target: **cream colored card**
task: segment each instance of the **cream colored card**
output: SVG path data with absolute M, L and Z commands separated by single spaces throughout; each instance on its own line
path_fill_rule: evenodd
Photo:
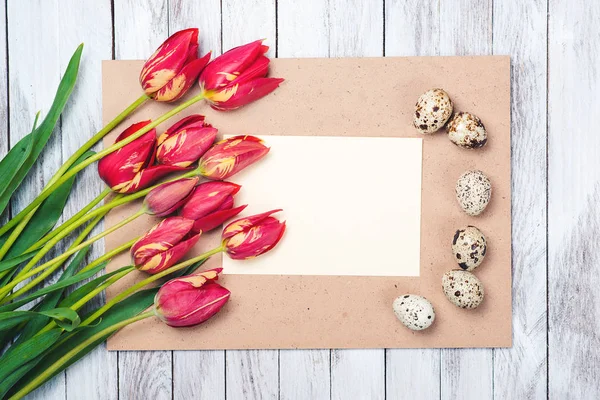
M 263 138 L 272 150 L 259 164 L 236 175 L 234 181 L 243 187 L 236 197 L 236 204 L 249 204 L 243 215 L 250 215 L 278 208 L 284 209 L 276 216 L 290 221 L 286 234 L 281 242 L 272 252 L 252 260 L 240 261 L 224 257 L 223 262 L 224 272 L 230 274 L 391 276 L 418 276 L 420 268 L 420 238 L 422 139 L 417 138 L 268 136 Z

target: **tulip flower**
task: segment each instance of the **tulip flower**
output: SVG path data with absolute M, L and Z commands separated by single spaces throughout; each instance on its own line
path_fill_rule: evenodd
M 193 228 L 194 232 L 207 232 L 221 225 L 226 221 L 238 214 L 247 206 L 245 205 L 233 208 L 234 202 L 233 196 L 240 190 L 240 186 L 233 183 L 220 181 L 202 183 L 196 187 L 190 197 L 180 210 L 180 215 L 184 217 L 195 221 Z
M 192 115 L 177 122 L 158 138 L 158 147 L 156 153 L 156 158 L 159 164 L 181 167 L 187 167 L 195 162 L 209 149 L 216 139 L 217 133 L 216 129 L 205 123 L 205 117 L 201 115 Z
M 135 266 L 138 270 L 153 274 L 160 272 L 176 264 L 198 241 L 200 234 L 194 234 L 192 231 L 194 221 L 181 217 L 171 217 L 165 219 L 154 226 L 132 246 L 130 251 Z
M 223 268 L 219 268 L 173 279 L 164 284 L 157 293 L 154 300 L 154 314 L 168 325 L 174 327 L 192 326 L 204 322 L 214 315 L 223 307 L 230 297 L 230 291 L 215 282 Z
M 281 222 L 270 215 L 282 210 L 273 210 L 268 212 L 236 220 L 225 227 L 222 234 L 223 245 L 228 255 L 233 259 L 247 259 L 256 257 L 269 251 L 279 242 L 285 231 L 285 222 Z
M 198 176 L 190 178 L 185 178 L 165 183 L 151 190 L 146 196 L 144 202 L 144 206 L 148 213 L 160 217 L 168 215 L 172 213 L 182 206 L 188 199 L 199 180 Z
M 201 175 L 209 179 L 216 180 L 222 180 L 227 179 L 266 155 L 270 149 L 264 145 L 263 141 L 253 136 L 237 136 L 223 140 L 217 143 L 203 155 L 199 162 L 199 170 Z
M 168 165 L 159 165 L 153 166 L 155 156 L 156 138 L 156 131 L 153 129 L 116 151 L 105 156 L 98 162 L 98 171 L 101 178 L 113 191 L 121 193 L 131 193 L 149 186 L 154 182 L 170 173 L 186 169 L 178 166 Z M 132 125 L 122 132 L 117 138 L 116 142 L 123 140 L 150 123 L 152 121 L 143 121 Z
M 210 52 L 201 58 L 198 58 L 198 40 L 199 32 L 197 28 L 178 31 L 168 38 L 145 63 L 140 74 L 140 84 L 147 95 L 157 101 L 171 102 L 181 98 L 192 86 L 210 59 Z
M 209 63 L 200 75 L 199 84 L 206 100 L 211 104 L 212 108 L 219 110 L 233 110 L 263 97 L 275 90 L 283 80 L 279 78 L 266 78 L 270 61 L 264 54 L 268 51 L 268 46 L 264 46 L 261 39 L 229 50 Z

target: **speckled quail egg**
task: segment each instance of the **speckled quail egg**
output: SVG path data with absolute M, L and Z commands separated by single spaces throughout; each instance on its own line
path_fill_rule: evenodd
M 475 275 L 470 272 L 458 269 L 454 269 L 445 273 L 442 278 L 442 288 L 446 297 L 447 297 L 450 302 L 458 307 L 466 309 L 473 309 L 478 307 L 484 299 L 484 291 L 482 283 Z
M 460 268 L 467 271 L 471 271 L 477 268 L 483 261 L 486 254 L 487 248 L 485 236 L 483 234 L 479 229 L 473 226 L 468 226 L 465 228 L 457 230 L 453 238 L 452 245 L 452 252 Z
M 482 147 L 487 143 L 487 132 L 481 120 L 476 116 L 467 112 L 457 112 L 450 120 L 447 125 L 447 130 L 449 138 L 454 144 L 460 147 L 468 149 L 474 149 Z
M 447 93 L 442 89 L 431 89 L 422 94 L 416 103 L 413 124 L 418 131 L 423 134 L 433 133 L 443 127 L 451 115 L 453 110 L 453 105 L 451 100 Z
M 435 319 L 435 312 L 431 303 L 425 298 L 421 296 L 412 294 L 405 294 L 395 299 L 393 303 L 393 310 L 399 320 L 408 328 L 416 331 L 425 329 L 431 326 Z
M 482 171 L 476 170 L 469 170 L 460 176 L 456 184 L 456 194 L 457 200 L 461 208 L 469 215 L 476 216 L 482 213 L 487 206 L 491 198 L 492 188 L 490 180 Z

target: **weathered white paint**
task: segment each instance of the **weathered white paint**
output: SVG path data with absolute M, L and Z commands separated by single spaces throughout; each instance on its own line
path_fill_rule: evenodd
M 546 160 L 546 80 L 547 2 L 543 0 L 524 2 L 494 2 L 493 23 L 493 54 L 510 54 L 512 66 L 512 199 L 513 227 L 512 231 L 513 265 L 513 347 L 509 349 L 494 349 L 494 398 L 499 399 L 525 398 L 530 399 L 546 398 L 547 373 L 546 366 L 546 248 L 546 181 L 547 175 Z

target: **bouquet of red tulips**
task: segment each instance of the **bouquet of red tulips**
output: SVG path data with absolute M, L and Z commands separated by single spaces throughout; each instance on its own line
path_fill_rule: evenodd
M 156 132 L 157 126 L 201 100 L 208 102 L 213 109 L 224 111 L 233 110 L 266 96 L 278 87 L 282 79 L 268 77 L 269 59 L 264 55 L 268 48 L 259 40 L 233 49 L 210 61 L 211 53 L 198 57 L 198 29 L 186 29 L 169 37 L 145 63 L 140 74 L 141 96 L 87 142 L 61 166 L 35 200 L 0 227 L 0 351 L 0 398 L 21 398 L 85 355 L 119 329 L 142 319 L 156 317 L 172 327 L 190 326 L 202 323 L 217 313 L 228 301 L 231 293 L 217 282 L 221 269 L 202 270 L 201 265 L 210 257 L 221 252 L 236 260 L 256 257 L 271 250 L 284 234 L 285 224 L 273 216 L 278 210 L 239 218 L 246 205 L 236 206 L 234 198 L 241 188 L 227 179 L 266 156 L 270 149 L 258 138 L 245 134 L 216 142 L 218 131 L 201 115 L 195 114 L 174 122 L 165 132 Z M 5 178 L 0 190 L 0 213 L 4 212 L 9 201 L 44 148 L 74 87 L 82 49 L 80 45 L 69 63 L 48 116 L 38 126 L 36 117 L 32 131 L 13 147 L 0 163 L 0 175 Z M 107 187 L 89 204 L 57 226 L 77 173 L 94 162 Z M 145 213 L 164 218 L 141 237 L 133 238 L 95 260 L 84 261 L 89 249 L 96 241 L 130 223 Z M 154 120 L 134 123 L 119 134 L 114 144 L 99 152 L 89 150 L 139 107 L 149 100 L 175 103 L 168 112 Z M 110 299 L 102 306 L 82 314 L 81 310 L 90 300 L 128 274 L 145 274 L 145 278 Z M 92 230 L 110 210 L 143 197 L 143 203 L 139 210 L 103 232 L 90 237 Z M 188 254 L 205 233 L 223 225 L 221 245 L 203 254 Z M 109 273 L 101 273 L 112 257 L 130 251 L 132 263 Z M 61 241 L 69 241 L 69 249 L 49 260 L 47 254 Z M 197 96 L 186 99 L 186 93 L 197 81 L 201 89 Z M 52 275 L 57 275 L 54 283 L 43 286 L 43 282 Z

